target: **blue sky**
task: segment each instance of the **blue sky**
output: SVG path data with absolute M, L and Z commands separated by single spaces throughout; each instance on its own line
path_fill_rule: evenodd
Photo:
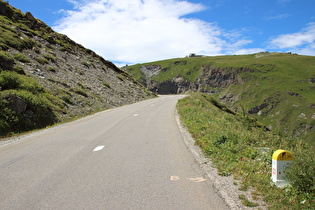
M 180 0 L 53 0 L 9 0 L 10 4 L 20 9 L 24 12 L 29 11 L 37 18 L 41 19 L 59 33 L 63 33 L 84 46 L 93 50 L 100 55 L 118 65 L 139 63 L 184 56 L 194 53 L 212 56 L 218 55 L 248 54 L 263 51 L 290 52 L 315 56 L 315 0 L 188 0 L 184 1 Z

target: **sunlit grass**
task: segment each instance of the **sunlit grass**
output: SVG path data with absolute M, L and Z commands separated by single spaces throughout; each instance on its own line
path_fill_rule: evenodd
M 179 101 L 178 106 L 179 113 L 182 121 L 192 135 L 197 145 L 201 147 L 205 155 L 212 159 L 217 168 L 220 175 L 225 176 L 233 175 L 234 178 L 243 180 L 239 190 L 246 191 L 250 185 L 258 190 L 272 209 L 283 209 L 284 207 L 292 209 L 309 208 L 315 208 L 314 196 L 315 192 L 314 180 L 315 172 L 315 159 L 314 148 L 298 139 L 288 138 L 282 138 L 268 131 L 259 123 L 247 116 L 240 113 L 230 113 L 222 104 L 218 106 L 217 103 L 212 103 L 216 99 L 207 95 L 198 93 L 194 93 L 190 96 Z M 274 151 L 281 148 L 287 150 L 295 155 L 295 164 L 291 168 L 290 176 L 293 185 L 284 189 L 279 189 L 271 184 L 271 173 L 272 155 Z M 250 206 L 257 205 L 244 198 L 243 202 Z M 296 172 L 300 174 L 295 176 Z M 305 200 L 303 204 L 300 203 Z

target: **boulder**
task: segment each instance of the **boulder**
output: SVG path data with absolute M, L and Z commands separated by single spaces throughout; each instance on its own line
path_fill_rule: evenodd
M 22 113 L 26 111 L 27 105 L 23 99 L 17 96 L 13 96 L 11 95 L 7 97 L 6 100 L 9 101 L 10 105 L 9 107 L 14 111 L 19 112 L 17 113 Z
M 37 22 L 37 20 L 35 18 L 31 13 L 27 11 L 25 15 L 28 20 L 32 22 Z

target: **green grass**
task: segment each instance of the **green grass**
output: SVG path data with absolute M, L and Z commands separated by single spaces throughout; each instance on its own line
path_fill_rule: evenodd
M 3 51 L 0 51 L 0 72 L 1 70 L 1 69 L 6 70 L 13 68 L 13 66 L 15 62 L 11 55 Z
M 4 71 L 0 73 L 0 136 L 5 136 L 16 133 L 19 133 L 45 127 L 54 123 L 57 122 L 57 113 L 63 109 L 62 102 L 41 86 L 33 79 L 23 75 L 17 74 L 16 72 Z M 12 105 L 13 98 L 19 98 L 26 103 L 26 110 L 22 113 L 18 113 Z
M 84 61 L 84 62 L 81 63 L 88 68 L 89 68 L 89 64 L 88 63 Z
M 6 16 L 0 16 L 0 46 L 2 50 L 6 50 L 11 47 L 20 51 L 27 49 L 31 49 L 34 47 L 38 47 L 41 45 L 35 41 L 31 40 L 32 37 L 37 36 L 41 37 L 47 41 L 51 44 L 56 44 L 60 45 L 60 50 L 65 51 L 72 53 L 77 49 L 88 51 L 81 45 L 76 43 L 70 39 L 65 35 L 59 34 L 55 32 L 48 26 L 44 23 L 40 21 L 35 26 L 26 18 L 24 13 L 8 4 L 5 4 Z M 48 61 L 53 57 L 49 56 Z M 38 49 L 34 48 L 39 53 Z M 17 27 L 20 30 L 16 30 Z M 53 59 L 51 61 L 55 62 Z
M 315 76 L 315 57 L 292 55 L 276 54 L 259 58 L 259 64 L 255 69 L 254 64 L 249 65 L 257 72 L 251 73 L 243 73 L 242 77 L 246 79 L 243 85 L 232 85 L 222 92 L 219 96 L 226 94 L 230 94 L 239 95 L 239 100 L 235 103 L 230 105 L 236 108 L 242 105 L 249 109 L 257 107 L 266 102 L 270 105 L 262 110 L 261 115 L 253 114 L 253 116 L 257 117 L 261 122 L 270 127 L 276 132 L 283 136 L 301 136 L 307 142 L 314 144 L 315 133 L 308 130 L 310 127 L 314 127 L 314 121 L 312 117 L 314 113 L 310 107 L 315 103 L 315 94 L 314 96 L 315 85 L 308 80 Z M 261 68 L 271 67 L 269 71 Z M 306 116 L 304 117 L 299 117 L 302 112 Z
M 43 57 L 52 62 L 55 62 L 56 60 L 56 58 L 52 55 L 48 54 L 44 54 L 46 55 L 43 55 Z
M 77 88 L 77 89 L 72 90 L 76 93 L 85 97 L 88 97 L 88 94 L 86 93 L 87 92 L 82 89 Z
M 39 63 L 43 65 L 46 64 L 50 63 L 49 62 L 46 58 L 41 57 L 38 57 L 34 59 Z
M 103 85 L 108 88 L 111 89 L 111 87 L 108 83 L 104 82 L 103 81 Z
M 55 68 L 50 66 L 48 69 L 48 71 L 55 73 L 56 71 L 56 69 Z
M 115 76 L 119 79 L 119 80 L 124 81 L 125 77 L 123 75 L 119 74 Z
M 315 122 L 313 118 L 315 102 L 315 84 L 311 82 L 315 75 L 315 56 L 308 56 L 294 55 L 279 53 L 265 53 L 260 54 L 229 56 L 199 57 L 193 58 L 179 58 L 134 65 L 127 67 L 129 73 L 135 77 L 140 82 L 145 85 L 147 84 L 147 79 L 141 71 L 141 66 L 157 65 L 161 66 L 161 71 L 151 80 L 161 83 L 167 81 L 171 81 L 178 76 L 182 77 L 185 81 L 193 84 L 198 80 L 200 89 L 209 91 L 213 90 L 220 91 L 216 96 L 221 99 L 226 95 L 232 95 L 235 99 L 226 104 L 232 109 L 236 110 L 244 108 L 246 112 L 266 104 L 266 105 L 260 112 L 249 114 L 252 117 L 256 118 L 262 123 L 269 127 L 274 132 L 282 136 L 294 137 L 295 136 L 301 138 L 306 142 L 315 145 L 315 131 L 314 133 Z M 229 79 L 235 82 L 226 88 L 221 87 L 208 81 L 215 81 L 215 76 L 218 81 L 226 82 Z M 220 70 L 222 75 L 214 75 Z
M 18 53 L 14 55 L 14 58 L 19 61 L 25 63 L 30 63 L 30 59 L 25 55 L 21 53 Z
M 18 24 L 14 23 L 9 19 L 7 17 L 1 16 L 0 17 L 0 43 L 2 43 L 2 48 L 6 49 L 7 47 L 8 46 L 9 46 L 18 50 L 21 51 L 25 49 L 30 49 L 36 45 L 37 43 L 34 41 L 25 36 L 19 36 L 17 33 L 10 25 L 14 25 L 18 26 Z
M 13 69 L 13 71 L 19 74 L 24 75 L 25 75 L 25 72 L 22 66 L 14 66 Z
M 232 113 L 223 105 L 218 102 L 214 102 L 216 99 L 205 94 L 194 93 L 190 96 L 180 100 L 177 106 L 182 121 L 192 135 L 196 142 L 202 149 L 205 155 L 212 159 L 220 174 L 225 176 L 230 175 L 237 179 L 242 179 L 242 184 L 240 190 L 247 190 L 250 185 L 261 193 L 271 209 L 281 209 L 285 208 L 294 209 L 309 208 L 307 209 L 315 208 L 314 196 L 315 194 L 315 157 L 314 148 L 300 139 L 288 138 L 284 138 L 267 131 L 261 125 L 261 124 L 243 113 Z M 292 186 L 284 189 L 278 188 L 270 184 L 271 172 L 272 155 L 274 151 L 281 148 L 289 151 L 295 156 L 294 165 L 287 171 L 287 175 L 290 179 Z M 242 199 L 245 205 L 256 205 L 252 203 L 248 203 L 247 199 Z M 305 200 L 304 204 L 300 203 Z

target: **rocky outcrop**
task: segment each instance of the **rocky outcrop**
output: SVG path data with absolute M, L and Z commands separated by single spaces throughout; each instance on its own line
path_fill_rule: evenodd
M 202 67 L 203 70 L 198 78 L 204 86 L 213 87 L 226 88 L 233 84 L 244 84 L 243 79 L 239 76 L 240 72 L 249 72 L 253 70 L 250 70 L 252 69 L 240 67 L 242 68 L 232 68 L 234 67 L 226 68 L 217 68 L 216 66 L 212 65 L 208 66 L 204 65 Z
M 157 82 L 153 77 L 157 75 L 162 71 L 166 71 L 170 69 L 166 68 L 162 69 L 161 65 L 148 65 L 150 66 L 143 65 L 140 69 L 142 73 L 147 76 L 144 83 L 150 91 L 154 91 L 158 90 L 158 94 L 179 94 L 191 91 L 207 92 L 211 93 L 215 92 L 214 88 L 226 88 L 233 84 L 242 84 L 244 83 L 243 79 L 239 75 L 238 73 L 246 71 L 248 72 L 253 70 L 246 68 L 236 68 L 238 69 L 230 68 L 218 68 L 215 66 L 210 65 L 210 66 L 203 65 L 202 70 L 196 81 L 192 82 L 186 81 L 180 74 L 170 80 L 161 82 Z M 172 65 L 186 65 L 186 61 L 177 61 Z
M 23 99 L 14 95 L 10 95 L 4 99 L 9 102 L 9 107 L 14 111 L 15 111 L 20 114 L 25 112 L 26 111 L 27 105 Z

